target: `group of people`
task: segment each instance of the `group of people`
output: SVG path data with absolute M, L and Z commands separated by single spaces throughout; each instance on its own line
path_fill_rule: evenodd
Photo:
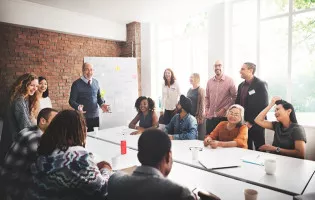
M 142 96 L 137 99 L 135 103 L 137 114 L 128 127 L 136 130 L 130 134 L 141 134 L 138 143 L 138 159 L 142 165 L 135 170 L 131 176 L 127 176 L 120 173 L 113 174 L 110 164 L 105 161 L 96 163 L 92 154 L 85 149 L 86 133 L 99 125 L 99 107 L 106 113 L 109 109 L 101 95 L 98 82 L 93 76 L 93 65 L 85 62 L 82 67 L 82 76 L 72 84 L 70 93 L 69 104 L 75 110 L 64 110 L 59 112 L 52 107 L 48 92 L 48 83 L 45 77 L 38 77 L 32 73 L 24 74 L 17 79 L 11 88 L 8 107 L 0 143 L 0 195 L 8 196 L 12 199 L 84 199 L 91 197 L 102 200 L 107 195 L 108 199 L 160 199 L 195 199 L 194 195 L 186 188 L 165 179 L 172 167 L 171 140 L 202 139 L 205 146 L 210 146 L 214 149 L 218 147 L 236 147 L 253 149 L 272 152 L 293 157 L 304 158 L 306 139 L 304 129 L 297 122 L 294 109 L 292 105 L 278 97 L 273 97 L 268 105 L 267 83 L 254 76 L 257 67 L 252 63 L 244 63 L 241 68 L 240 73 L 244 80 L 237 89 L 232 79 L 223 73 L 223 65 L 222 61 L 216 61 L 213 67 L 215 76 L 208 81 L 205 91 L 200 85 L 200 76 L 196 73 L 192 74 L 190 78 L 191 87 L 186 96 L 181 94 L 180 89 L 172 69 L 166 69 L 163 75 L 162 97 L 160 119 L 155 111 L 155 103 L 151 98 Z M 265 144 L 264 128 L 275 130 L 274 140 L 272 145 Z M 266 120 L 267 112 L 276 104 L 275 115 L 278 121 L 272 122 Z M 162 130 L 157 129 L 162 121 L 166 125 Z M 134 190 L 138 185 L 147 190 Z M 122 194 L 121 190 L 127 191 Z

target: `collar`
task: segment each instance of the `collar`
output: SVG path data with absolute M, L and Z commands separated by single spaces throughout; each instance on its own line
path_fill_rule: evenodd
M 163 174 L 157 169 L 153 167 L 149 166 L 142 165 L 142 166 L 137 167 L 133 173 L 133 175 L 140 175 L 140 174 L 154 177 L 163 178 L 164 178 Z
M 81 78 L 87 85 L 88 83 L 89 80 L 87 79 L 83 76 L 81 76 Z M 90 84 L 92 84 L 93 77 L 92 79 L 91 77 Z
M 245 83 L 249 85 L 254 81 L 255 77 L 253 75 L 253 78 L 251 80 L 247 81 L 245 79 Z
M 226 77 L 224 73 L 219 80 L 219 81 L 222 80 L 224 81 Z M 213 81 L 217 81 L 216 76 L 214 76 L 213 79 Z

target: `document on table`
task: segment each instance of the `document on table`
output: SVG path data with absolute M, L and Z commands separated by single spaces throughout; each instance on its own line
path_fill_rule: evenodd
M 264 156 L 263 156 L 259 154 L 260 155 L 251 155 L 245 156 L 241 158 L 242 161 L 247 163 L 254 164 L 262 166 L 264 166 L 264 160 L 265 160 Z
M 209 158 L 203 159 L 205 158 L 200 158 L 199 160 L 199 164 L 205 168 L 209 170 L 216 170 L 221 169 L 232 168 L 241 166 L 241 162 L 239 160 L 235 159 L 223 159 L 219 161 L 214 159 Z

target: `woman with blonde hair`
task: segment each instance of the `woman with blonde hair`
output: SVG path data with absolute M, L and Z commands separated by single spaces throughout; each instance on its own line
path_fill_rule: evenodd
M 19 77 L 14 83 L 11 89 L 10 94 L 10 99 L 6 117 L 4 121 L 3 127 L 3 131 L 1 139 L 0 148 L 0 166 L 3 162 L 4 156 L 5 156 L 13 140 L 22 129 L 29 127 L 36 124 L 36 120 L 39 108 L 38 96 L 36 93 L 38 86 L 38 78 L 35 74 L 31 73 L 27 73 Z
M 248 148 L 247 144 L 248 136 L 248 129 L 246 125 L 244 123 L 244 108 L 237 104 L 231 105 L 228 110 L 226 115 L 228 121 L 223 121 L 219 123 L 216 127 L 204 140 L 204 145 L 206 146 L 210 145 L 212 148 L 223 147 L 233 147 Z

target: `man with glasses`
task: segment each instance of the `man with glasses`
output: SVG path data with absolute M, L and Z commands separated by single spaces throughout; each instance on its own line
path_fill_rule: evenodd
M 206 124 L 206 128 L 207 134 L 210 134 L 219 122 L 225 119 L 226 112 L 229 107 L 234 104 L 237 94 L 236 87 L 234 83 L 233 79 L 223 73 L 224 70 L 222 61 L 218 60 L 215 63 L 213 68 L 215 73 L 214 77 L 209 79 L 207 85 L 206 89 L 205 106 Z

